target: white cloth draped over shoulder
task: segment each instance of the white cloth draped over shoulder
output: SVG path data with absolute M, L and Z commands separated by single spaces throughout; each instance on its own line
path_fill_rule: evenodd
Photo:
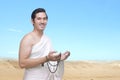
M 51 73 L 48 68 L 47 62 L 43 64 L 45 65 L 43 67 L 41 64 L 35 67 L 25 69 L 24 78 L 24 80 L 62 80 L 62 78 L 64 71 L 64 62 L 62 61 L 61 60 L 58 66 L 57 71 L 55 73 Z M 49 51 L 52 51 L 53 49 L 52 44 L 51 46 L 51 42 L 47 36 L 43 35 L 42 34 L 41 40 L 36 44 L 32 47 L 32 49 L 30 57 L 31 58 L 35 59 L 33 58 L 43 57 L 47 55 L 48 55 Z M 52 65 L 56 64 L 56 62 L 50 61 Z M 52 68 L 52 66 L 49 67 Z

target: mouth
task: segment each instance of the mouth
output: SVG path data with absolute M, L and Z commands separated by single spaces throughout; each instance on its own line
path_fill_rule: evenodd
M 45 28 L 45 24 L 40 24 L 38 25 L 42 28 Z
M 40 26 L 44 26 L 44 24 L 39 24 Z
M 41 27 L 46 25 L 42 24 L 39 24 L 40 27 L 41 25 Z

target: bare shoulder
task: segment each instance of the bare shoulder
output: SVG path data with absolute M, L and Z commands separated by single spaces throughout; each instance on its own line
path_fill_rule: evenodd
M 32 33 L 29 33 L 25 35 L 22 39 L 20 44 L 24 44 L 29 45 L 27 44 L 32 45 L 33 45 L 33 40 L 34 42 L 32 35 Z

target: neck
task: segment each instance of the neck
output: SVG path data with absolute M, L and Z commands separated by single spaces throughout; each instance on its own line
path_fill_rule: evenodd
M 34 33 L 38 36 L 42 36 L 43 35 L 43 31 L 41 31 L 33 30 Z

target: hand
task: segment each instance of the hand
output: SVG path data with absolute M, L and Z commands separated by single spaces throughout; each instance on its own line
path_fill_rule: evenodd
M 64 52 L 66 53 L 61 54 L 61 60 L 65 60 L 70 56 L 70 52 L 68 51 Z
M 58 54 L 56 51 L 50 51 L 47 57 L 48 57 L 48 60 L 53 61 L 57 61 L 61 59 L 61 53 Z

